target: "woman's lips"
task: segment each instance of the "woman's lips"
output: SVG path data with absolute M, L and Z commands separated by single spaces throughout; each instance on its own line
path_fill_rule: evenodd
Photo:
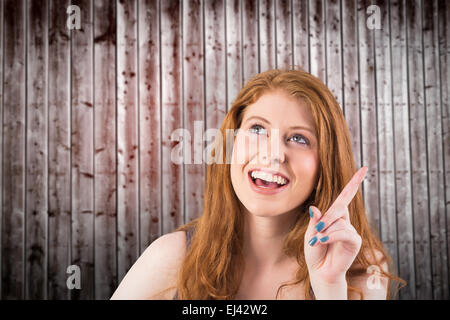
M 252 189 L 254 191 L 260 194 L 269 195 L 277 194 L 277 193 L 281 192 L 287 188 L 290 182 L 277 188 L 268 188 L 260 187 L 254 184 L 254 183 L 252 179 L 250 171 L 248 174 L 248 179 L 250 186 Z

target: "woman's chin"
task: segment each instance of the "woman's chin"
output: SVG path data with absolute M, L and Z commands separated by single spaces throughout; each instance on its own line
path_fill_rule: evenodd
M 285 212 L 280 210 L 279 208 L 272 208 L 272 209 L 265 207 L 266 208 L 259 207 L 257 208 L 247 208 L 248 211 L 251 215 L 261 217 L 275 217 L 283 214 Z

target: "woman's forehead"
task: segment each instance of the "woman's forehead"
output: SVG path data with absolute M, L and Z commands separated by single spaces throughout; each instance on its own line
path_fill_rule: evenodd
M 263 118 L 274 125 L 291 127 L 292 126 L 306 126 L 312 129 L 316 128 L 313 116 L 309 107 L 305 101 L 281 92 L 270 92 L 263 95 L 255 102 L 249 105 L 245 110 L 243 118 L 243 123 L 251 119 Z

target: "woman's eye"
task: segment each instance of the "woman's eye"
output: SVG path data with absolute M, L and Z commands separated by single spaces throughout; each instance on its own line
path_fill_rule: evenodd
M 293 138 L 297 138 L 299 139 L 294 139 L 296 143 L 297 142 L 301 143 L 300 141 L 304 140 L 303 141 L 305 142 L 301 144 L 304 144 L 309 145 L 309 141 L 304 137 L 301 135 L 297 134 L 292 137 Z
M 260 125 L 254 124 L 256 125 L 251 126 L 250 131 L 253 133 L 262 134 L 260 133 L 264 134 L 267 134 L 267 130 L 263 127 Z

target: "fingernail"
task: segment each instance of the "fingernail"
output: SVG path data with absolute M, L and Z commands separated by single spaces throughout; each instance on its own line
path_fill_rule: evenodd
M 311 247 L 312 246 L 317 242 L 317 237 L 315 236 L 312 238 L 311 239 L 308 243 Z
M 329 236 L 325 236 L 320 239 L 320 240 L 322 243 L 327 241 L 329 238 Z
M 312 209 L 311 211 L 311 207 L 309 207 L 309 212 L 310 218 L 313 218 L 314 215 Z
M 323 229 L 324 225 L 325 225 L 323 221 L 321 221 L 315 226 L 315 230 L 318 232 L 319 232 Z

